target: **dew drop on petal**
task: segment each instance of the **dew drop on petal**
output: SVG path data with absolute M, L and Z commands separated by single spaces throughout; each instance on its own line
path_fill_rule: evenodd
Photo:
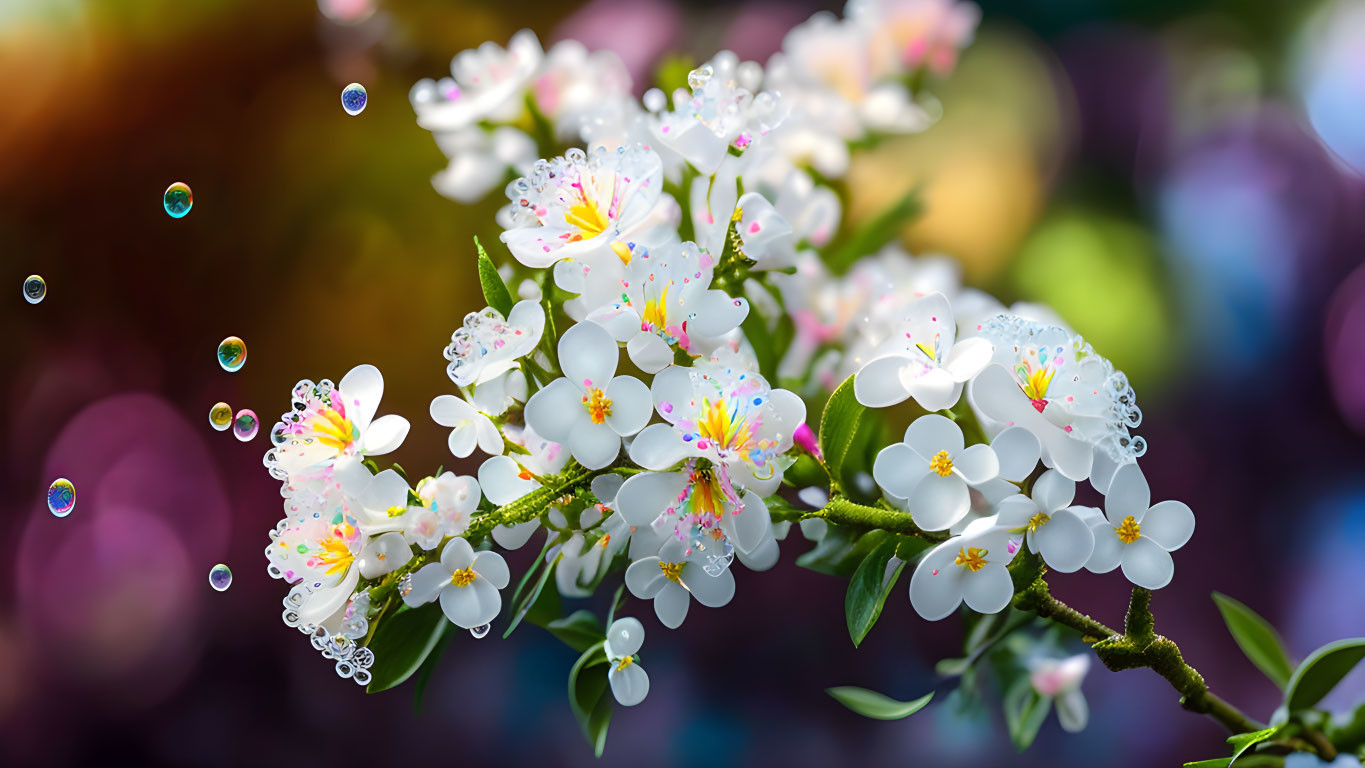
M 23 293 L 25 300 L 32 304 L 36 304 L 40 302 L 45 298 L 46 292 L 46 284 L 44 279 L 40 276 L 35 274 L 27 277 L 24 282 L 23 287 Z
M 355 116 L 363 112 L 367 104 L 367 92 L 363 85 L 356 83 L 351 83 L 344 88 L 341 95 L 341 100 L 344 110 L 348 115 Z
M 221 341 L 217 349 L 217 356 L 221 367 L 228 372 L 234 372 L 242 368 L 247 358 L 247 349 L 243 340 L 235 336 L 229 336 Z
M 193 194 L 190 186 L 182 182 L 175 182 L 167 188 L 163 196 L 163 204 L 166 211 L 172 218 L 180 219 L 189 213 L 193 205 Z
M 259 431 L 259 421 L 255 412 L 249 409 L 242 409 L 237 412 L 233 419 L 232 426 L 234 435 L 239 441 L 247 442 L 253 439 Z
M 233 417 L 233 413 L 230 405 L 224 402 L 218 402 L 211 408 L 209 416 L 210 424 L 215 431 L 225 431 L 232 425 Z
M 491 624 L 483 624 L 469 630 L 472 637 L 476 639 L 481 639 L 485 637 L 489 634 L 491 628 Z
M 232 573 L 229 567 L 224 564 L 220 563 L 212 568 L 209 573 L 209 582 L 211 587 L 216 591 L 222 592 L 226 590 L 231 586 L 232 580 Z
M 47 493 L 47 502 L 48 508 L 53 515 L 59 518 L 67 517 L 75 507 L 75 488 L 73 483 L 65 478 L 59 478 L 52 483 Z

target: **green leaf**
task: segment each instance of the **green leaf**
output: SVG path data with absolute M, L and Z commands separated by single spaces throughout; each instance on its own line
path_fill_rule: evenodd
M 1229 766 L 1246 752 L 1257 744 L 1273 737 L 1286 726 L 1282 725 L 1262 730 L 1246 733 L 1237 734 L 1228 738 L 1228 743 L 1234 748 L 1234 753 L 1228 762 Z
M 606 625 L 609 628 L 614 621 L 617 611 L 625 605 L 625 584 L 623 583 L 618 587 L 613 596 L 610 605 L 607 616 Z
M 1039 694 L 1026 676 L 1014 682 L 1004 698 L 1003 708 L 1011 740 L 1018 751 L 1023 752 L 1031 745 L 1051 709 L 1052 699 Z
M 844 578 L 850 578 L 864 558 L 890 534 L 882 530 L 872 530 L 860 536 L 846 527 L 829 523 L 827 534 L 811 550 L 800 555 L 796 561 L 797 565 L 828 575 Z
M 1247 658 L 1282 690 L 1286 687 L 1293 672 L 1293 664 L 1285 650 L 1280 638 L 1274 629 L 1267 621 L 1241 602 L 1215 591 L 1212 596 L 1232 636 Z
M 568 681 L 568 692 L 571 709 L 585 735 L 594 748 L 596 756 L 600 757 L 604 748 L 607 729 L 610 721 L 612 706 L 612 697 L 606 694 L 608 683 L 606 670 L 592 670 L 596 667 L 609 664 L 605 651 L 604 643 L 599 643 L 585 650 L 570 670 Z
M 450 632 L 450 627 L 454 626 L 447 621 L 443 626 L 435 648 L 426 658 L 420 666 L 414 686 L 414 694 L 413 705 L 415 714 L 421 714 L 421 704 L 425 690 L 430 680 L 453 636 Z
M 933 692 L 909 702 L 898 701 L 878 692 L 855 686 L 839 686 L 825 689 L 827 693 L 852 711 L 866 717 L 882 720 L 897 720 L 902 719 L 919 711 L 933 698 Z
M 854 392 L 854 377 L 850 376 L 835 390 L 826 403 L 820 422 L 819 443 L 826 465 L 835 480 L 841 479 L 843 466 L 854 443 L 856 435 L 867 409 L 857 402 Z
M 795 333 L 795 326 L 789 316 L 785 314 L 779 318 L 774 328 L 770 331 L 766 319 L 752 307 L 741 325 L 744 335 L 751 343 L 760 372 L 769 383 L 777 381 L 777 368 L 782 356 L 790 346 Z
M 919 189 L 912 189 L 894 204 L 831 246 L 826 255 L 825 262 L 836 273 L 842 272 L 860 259 L 874 253 L 899 236 L 902 229 L 908 222 L 920 214 L 922 210 Z
M 530 592 L 526 594 L 521 603 L 516 610 L 512 621 L 504 633 L 503 638 L 506 639 L 527 616 L 538 601 L 558 561 L 558 556 L 555 561 L 543 569 L 539 578 Z
M 1187 763 L 1184 764 L 1184 768 L 1227 768 L 1231 762 L 1231 758 L 1220 758 Z
M 502 314 L 505 318 L 510 312 L 513 306 L 511 295 L 506 285 L 495 266 L 476 236 L 474 240 L 478 254 L 477 261 L 478 272 L 483 294 L 488 306 Z
M 886 573 L 888 563 L 895 554 L 898 543 L 895 537 L 884 540 L 862 560 L 849 582 L 845 601 L 846 623 L 853 643 L 857 648 L 879 618 L 889 593 L 905 567 L 905 562 L 901 560 L 888 579 Z
M 371 670 L 372 679 L 366 689 L 369 694 L 386 690 L 402 683 L 415 673 L 440 640 L 449 623 L 437 602 L 433 602 L 415 609 L 396 613 L 384 617 L 369 645 L 376 657 Z
M 1365 656 L 1365 638 L 1354 638 L 1334 642 L 1315 650 L 1293 673 L 1286 687 L 1284 701 L 1290 712 L 1306 709 L 1315 705 L 1335 687 Z
M 546 628 L 568 646 L 581 653 L 605 641 L 605 632 L 596 616 L 588 610 L 578 610 L 568 616 L 548 622 Z

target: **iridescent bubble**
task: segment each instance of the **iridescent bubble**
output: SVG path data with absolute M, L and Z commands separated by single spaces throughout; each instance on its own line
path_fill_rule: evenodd
M 65 478 L 59 478 L 52 483 L 47 493 L 47 504 L 51 513 L 58 518 L 66 517 L 74 509 L 75 501 L 75 487 L 71 481 Z
M 36 304 L 40 302 L 45 298 L 46 292 L 46 284 L 44 279 L 40 276 L 35 274 L 30 276 L 25 279 L 23 287 L 24 298 L 31 304 Z
M 231 586 L 232 580 L 232 573 L 229 567 L 224 564 L 220 563 L 212 568 L 209 573 L 209 582 L 211 587 L 216 591 L 222 592 L 226 590 Z
M 183 217 L 189 213 L 193 205 L 193 194 L 190 187 L 182 182 L 175 182 L 166 189 L 163 198 L 163 204 L 166 211 L 171 217 L 178 219 Z
M 211 427 L 217 431 L 225 431 L 232 425 L 233 419 L 233 413 L 230 405 L 224 402 L 218 402 L 211 408 L 209 416 Z
M 343 108 L 348 115 L 355 116 L 363 112 L 367 104 L 367 92 L 363 85 L 356 83 L 351 83 L 343 89 L 341 96 Z
M 218 362 L 225 371 L 234 372 L 240 369 L 245 363 L 247 356 L 247 349 L 243 340 L 235 336 L 229 336 L 221 341 L 217 349 Z
M 237 439 L 243 442 L 249 441 L 255 437 L 259 429 L 259 421 L 256 414 L 251 409 L 242 409 L 237 412 L 233 419 L 232 425 L 234 434 Z
M 491 624 L 485 624 L 472 628 L 469 630 L 472 637 L 476 639 L 481 639 L 485 637 L 489 634 L 491 628 Z

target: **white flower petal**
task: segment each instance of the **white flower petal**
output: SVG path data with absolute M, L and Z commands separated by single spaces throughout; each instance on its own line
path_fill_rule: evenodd
M 888 355 L 869 361 L 855 374 L 854 387 L 856 400 L 865 407 L 874 408 L 888 407 L 904 401 L 910 395 L 902 382 L 900 371 L 908 363 L 908 358 L 898 355 Z
M 471 568 L 481 576 L 489 581 L 492 586 L 499 590 L 507 587 L 510 579 L 510 574 L 507 564 L 500 554 L 489 551 L 482 551 L 475 554 Z
M 878 486 L 895 497 L 903 499 L 908 498 L 915 486 L 929 471 L 928 461 L 903 443 L 895 443 L 881 450 L 874 459 L 873 476 Z
M 440 561 L 443 567 L 451 574 L 458 570 L 470 568 L 474 561 L 474 553 L 471 545 L 466 539 L 458 537 L 452 539 L 441 552 Z
M 978 374 L 990 363 L 994 350 L 993 346 L 986 338 L 974 337 L 960 341 L 953 345 L 942 365 L 943 369 L 947 371 L 957 383 L 965 382 Z
M 924 531 L 936 531 L 945 530 L 964 517 L 970 508 L 970 496 L 966 483 L 956 475 L 941 476 L 932 471 L 924 475 L 907 496 L 908 508 L 914 522 Z
M 450 584 L 440 592 L 440 601 L 443 612 L 451 622 L 464 629 L 470 629 L 490 623 L 499 613 L 501 606 L 501 597 L 499 591 L 485 579 L 476 577 L 469 585 L 462 587 Z
M 642 382 L 632 376 L 619 376 L 611 380 L 604 393 L 611 400 L 611 414 L 606 417 L 607 424 L 620 436 L 628 436 L 636 434 L 647 424 L 653 412 L 653 403 L 650 389 Z
M 678 584 L 665 580 L 663 585 L 654 598 L 654 607 L 659 620 L 668 628 L 675 629 L 682 624 L 685 619 L 691 600 L 688 591 Z
M 371 456 L 386 454 L 396 449 L 402 444 L 410 429 L 410 424 L 404 417 L 390 414 L 373 421 L 363 435 L 362 440 L 362 450 L 364 454 Z
M 625 584 L 634 596 L 641 599 L 654 599 L 669 582 L 660 569 L 660 557 L 652 556 L 633 562 L 627 569 L 625 576 Z
M 501 548 L 512 551 L 523 547 L 540 527 L 537 519 L 509 526 L 505 525 L 496 526 L 491 533 L 493 539 Z
M 497 455 L 502 453 L 504 446 L 504 442 L 500 432 L 490 419 L 482 414 L 477 414 L 473 425 L 479 449 L 488 455 Z
M 337 387 L 344 399 L 345 417 L 350 419 L 354 427 L 363 433 L 368 429 L 382 397 L 384 386 L 382 374 L 374 365 L 364 364 L 351 369 L 342 379 Z
M 501 506 L 511 503 L 540 487 L 538 482 L 520 477 L 522 469 L 515 460 L 507 456 L 494 456 L 483 462 L 478 471 L 478 482 L 484 494 L 493 504 Z
M 964 447 L 964 439 L 961 429 L 951 420 L 939 414 L 928 414 L 917 419 L 908 426 L 903 441 L 925 459 L 931 459 L 941 451 L 945 451 L 951 456 L 955 456 L 962 452 Z
M 584 389 L 605 387 L 615 374 L 619 358 L 619 350 L 617 343 L 605 329 L 594 323 L 578 323 L 563 333 L 559 343 L 560 364 L 566 378 L 578 387 Z
M 735 539 L 734 543 L 737 548 L 746 552 L 753 552 L 766 538 L 771 536 L 771 518 L 762 497 L 754 493 L 746 493 L 741 497 L 745 507 L 737 513 L 724 513 L 733 528 Z
M 616 496 L 617 508 L 620 515 L 632 526 L 643 528 L 650 526 L 665 509 L 675 504 L 687 483 L 687 476 L 680 472 L 641 472 L 631 477 L 624 482 Z
M 366 545 L 355 562 L 363 578 L 372 579 L 389 573 L 406 564 L 412 557 L 412 549 L 401 533 L 391 532 L 379 536 Z
M 736 555 L 745 566 L 751 570 L 758 572 L 769 570 L 777 564 L 780 554 L 780 550 L 776 539 L 772 534 L 776 531 L 770 531 L 770 535 L 763 538 L 760 544 L 751 551 L 747 552 L 736 548 Z
M 945 410 L 954 406 L 961 396 L 962 384 L 953 380 L 950 374 L 941 368 L 931 367 L 926 370 L 911 366 L 905 366 L 899 371 L 902 386 L 919 405 L 927 411 Z M 916 371 L 923 371 L 916 376 Z
M 654 333 L 639 331 L 638 322 L 635 328 L 636 333 L 630 337 L 627 346 L 627 353 L 632 362 L 644 372 L 652 374 L 660 372 L 672 364 L 674 357 L 673 348 L 659 336 Z
M 715 576 L 706 573 L 703 567 L 697 563 L 690 561 L 683 567 L 680 578 L 683 585 L 703 605 L 713 608 L 724 606 L 734 597 L 735 583 L 732 571 L 727 568 Z
M 1150 506 L 1150 491 L 1147 481 L 1136 463 L 1122 465 L 1115 474 L 1105 498 L 1105 512 L 1111 523 L 1116 526 L 1120 526 L 1126 517 L 1131 516 L 1139 523 L 1143 522 L 1143 518 Z
M 655 377 L 651 386 L 651 392 L 659 413 L 665 420 L 671 423 L 688 408 L 692 397 L 692 386 L 689 368 L 678 366 L 671 366 L 659 372 Z
M 607 424 L 595 424 L 590 422 L 578 426 L 567 438 L 567 443 L 574 458 L 585 468 L 591 470 L 601 469 L 612 463 L 620 453 L 621 445 L 621 437 Z
M 602 504 L 613 505 L 625 479 L 620 475 L 613 473 L 608 473 L 594 477 L 590 485 L 591 494 Z
M 395 470 L 387 469 L 374 475 L 358 499 L 366 509 L 382 513 L 395 506 L 407 508 L 407 496 L 410 486 Z
M 965 570 L 952 564 L 959 547 L 959 540 L 953 539 L 938 546 L 927 554 L 913 573 L 909 588 L 910 601 L 916 612 L 925 620 L 936 621 L 945 618 L 956 610 L 963 600 L 963 574 Z
M 1048 470 L 1041 474 L 1034 484 L 1032 490 L 1032 497 L 1041 509 L 1049 513 L 1068 507 L 1074 499 L 1075 493 L 1075 482 L 1065 477 L 1055 470 Z
M 592 421 L 582 400 L 583 396 L 582 388 L 575 385 L 565 378 L 557 378 L 530 397 L 525 408 L 525 422 L 538 434 L 551 441 L 566 445 L 571 435 Z
M 687 330 L 689 334 L 704 338 L 713 338 L 721 336 L 737 328 L 748 315 L 749 305 L 745 299 L 732 297 L 720 290 L 708 290 L 687 306 L 690 318 L 687 322 Z
M 1122 560 L 1122 570 L 1125 577 L 1135 585 L 1153 590 L 1166 586 L 1173 578 L 1174 564 L 1170 554 L 1156 543 L 1145 536 L 1139 538 L 1123 547 Z
M 1004 565 L 989 562 L 978 571 L 966 574 L 963 580 L 963 598 L 968 607 L 979 613 L 986 614 L 998 613 L 1008 606 L 1013 596 L 1013 585 L 1009 573 Z
M 1086 570 L 1096 573 L 1108 573 L 1118 567 L 1122 563 L 1124 545 L 1118 538 L 1116 530 L 1101 516 L 1097 522 L 1093 520 L 1087 522 L 1094 536 L 1094 549 L 1085 566 Z
M 977 444 L 968 447 L 960 453 L 952 457 L 955 472 L 959 474 L 968 484 L 975 485 L 983 484 L 995 478 L 999 472 L 999 461 L 994 451 L 989 445 Z
M 1037 438 L 1029 431 L 1021 427 L 1006 427 L 990 442 L 1000 462 L 1000 478 L 1014 482 L 1021 482 L 1033 472 L 1040 458 L 1041 447 Z
M 1079 690 L 1072 690 L 1055 699 L 1055 705 L 1059 723 L 1065 732 L 1076 733 L 1083 731 L 1088 722 L 1088 705 L 1083 693 Z
M 1065 509 L 1052 513 L 1050 520 L 1033 533 L 1033 540 L 1047 565 L 1055 571 L 1066 573 L 1074 572 L 1085 566 L 1092 556 L 1095 546 L 1095 536 L 1090 527 L 1071 510 Z
M 626 617 L 614 620 L 606 634 L 606 651 L 609 658 L 618 659 L 638 653 L 643 643 L 645 631 L 639 620 L 632 617 Z
M 451 431 L 448 438 L 448 448 L 453 455 L 458 458 L 465 458 L 472 454 L 477 445 L 478 437 L 477 431 L 473 424 L 466 424 Z
M 654 424 L 644 428 L 632 441 L 629 453 L 632 461 L 644 468 L 654 470 L 664 470 L 676 465 L 686 456 L 686 446 L 676 430 L 670 424 Z
M 1195 518 L 1189 506 L 1180 501 L 1163 501 L 1150 508 L 1142 519 L 1141 528 L 1141 535 L 1150 539 L 1168 552 L 1180 549 L 1191 537 L 1195 527 Z
M 436 599 L 443 588 L 451 583 L 451 573 L 439 563 L 430 563 L 410 575 L 410 591 L 402 595 L 403 602 L 410 607 L 417 607 L 431 602 Z
M 622 668 L 613 663 L 608 670 L 608 680 L 614 697 L 620 706 L 633 706 L 638 704 L 646 698 L 649 688 L 649 678 L 644 669 L 638 663 L 632 663 Z

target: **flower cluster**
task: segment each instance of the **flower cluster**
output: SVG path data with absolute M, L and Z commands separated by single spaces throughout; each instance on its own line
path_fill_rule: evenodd
M 500 269 L 480 247 L 478 274 L 488 306 L 467 316 L 443 352 L 451 387 L 431 400 L 430 417 L 449 432 L 449 450 L 470 473 L 441 472 L 417 480 L 374 461 L 403 442 L 409 422 L 377 413 L 384 380 L 372 366 L 359 366 L 336 383 L 303 381 L 274 431 L 266 464 L 282 484 L 285 512 L 266 550 L 271 575 L 291 585 L 284 616 L 355 681 L 393 686 L 416 668 L 435 643 L 401 636 L 422 631 L 439 640 L 448 622 L 482 638 L 499 616 L 547 626 L 583 654 L 571 672 L 572 708 L 599 749 L 606 689 L 621 706 L 640 704 L 650 687 L 639 657 L 645 629 L 637 618 L 614 618 L 621 604 L 648 600 L 663 627 L 681 627 L 693 605 L 720 609 L 750 575 L 774 567 L 794 521 L 814 547 L 801 564 L 851 578 L 848 621 L 856 643 L 871 626 L 897 577 L 909 568 L 909 605 L 928 621 L 967 611 L 996 642 L 1022 625 L 1005 619 L 1007 609 L 1037 607 L 1044 573 L 1118 570 L 1140 590 L 1159 590 L 1174 578 L 1172 557 L 1192 536 L 1195 516 L 1178 500 L 1155 503 L 1138 461 L 1146 451 L 1133 391 L 1125 376 L 1045 306 L 1004 304 L 961 283 L 956 263 L 944 256 L 911 256 L 893 242 L 876 243 L 845 264 L 829 260 L 830 245 L 868 242 L 856 223 L 844 221 L 839 178 L 868 138 L 926 130 L 936 109 L 928 88 L 949 71 L 976 27 L 976 7 L 951 0 L 852 0 L 843 19 L 822 13 L 792 31 L 766 67 L 722 51 L 671 90 L 652 89 L 636 104 L 620 62 L 567 41 L 544 52 L 530 31 L 456 55 L 449 79 L 419 82 L 411 94 L 417 117 L 451 159 L 436 188 L 458 201 L 479 199 L 514 173 L 497 219 L 507 256 Z M 1019 694 L 1053 701 L 1067 729 L 1083 728 L 1087 710 L 1078 686 L 1090 663 L 1053 642 L 1046 654 L 1018 652 Z M 578 599 L 595 595 L 605 582 L 619 585 L 604 624 L 583 610 L 566 617 L 543 615 L 545 589 Z M 517 550 L 540 533 L 544 545 L 510 596 L 513 573 L 497 550 Z M 1101 506 L 1076 505 L 1077 483 L 1088 481 L 1104 500 Z

